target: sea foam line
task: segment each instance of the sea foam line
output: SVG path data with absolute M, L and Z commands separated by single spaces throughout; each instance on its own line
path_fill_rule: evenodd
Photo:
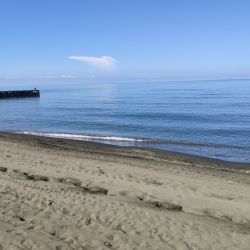
M 130 137 L 112 136 L 90 135 L 63 133 L 44 132 L 24 131 L 19 131 L 14 133 L 23 134 L 41 136 L 57 138 L 68 139 L 78 140 L 89 141 L 115 142 L 121 142 L 135 143 L 137 142 L 147 144 L 155 144 L 183 146 L 192 147 L 218 148 L 227 148 L 245 150 L 249 151 L 250 149 L 249 147 L 245 147 L 234 145 L 213 144 L 209 143 L 199 143 L 180 141 L 175 141 L 165 140 L 146 138 L 134 138 Z
M 15 133 L 22 134 L 30 135 L 43 136 L 56 138 L 71 139 L 78 140 L 82 140 L 95 141 L 93 140 L 100 141 L 110 141 L 129 142 L 147 142 L 149 141 L 145 139 L 133 138 L 124 137 L 108 136 L 89 135 L 70 134 L 66 133 L 50 133 L 32 132 L 25 131 L 23 132 L 17 132 Z

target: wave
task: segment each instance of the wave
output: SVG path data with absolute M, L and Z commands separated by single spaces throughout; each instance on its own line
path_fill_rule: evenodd
M 117 136 L 103 135 L 81 134 L 62 133 L 56 132 L 44 132 L 24 131 L 19 131 L 14 133 L 23 134 L 41 136 L 57 138 L 77 140 L 87 141 L 104 142 L 102 143 L 108 142 L 112 144 L 121 143 L 128 143 L 125 145 L 144 144 L 167 145 L 198 148 L 231 149 L 245 150 L 249 151 L 250 147 L 244 146 L 233 145 L 219 144 L 197 142 L 177 141 L 168 140 L 160 139 L 145 138 L 127 137 Z
M 44 136 L 58 138 L 70 139 L 77 140 L 99 141 L 108 141 L 127 142 L 140 142 L 145 143 L 150 142 L 150 141 L 146 139 L 137 138 L 133 138 L 114 136 L 108 136 L 90 135 L 71 134 L 69 133 L 59 133 L 33 132 L 23 131 L 25 132 L 17 132 L 15 133 L 23 134 L 40 136 Z

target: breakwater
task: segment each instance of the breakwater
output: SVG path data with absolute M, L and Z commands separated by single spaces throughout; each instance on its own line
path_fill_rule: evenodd
M 40 91 L 36 89 L 32 89 L 34 90 L 22 90 L 6 91 L 0 91 L 0 99 L 7 98 L 18 98 L 35 97 L 40 97 Z

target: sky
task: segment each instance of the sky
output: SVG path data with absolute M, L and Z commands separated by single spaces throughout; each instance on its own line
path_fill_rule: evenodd
M 230 78 L 250 78 L 250 0 L 124 0 L 29 0 L 0 0 L 0 78 L 5 79 L 14 78 L 57 78 L 94 77 L 141 77 L 175 79 L 207 79 Z

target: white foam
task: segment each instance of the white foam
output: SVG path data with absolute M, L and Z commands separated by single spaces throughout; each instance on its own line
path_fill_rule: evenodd
M 69 139 L 79 140 L 92 141 L 110 141 L 129 142 L 145 142 L 149 141 L 145 139 L 133 138 L 124 137 L 108 136 L 89 135 L 70 134 L 64 133 L 47 133 L 35 132 L 26 131 L 22 132 L 15 132 L 21 134 L 34 135 L 41 136 L 58 138 Z

